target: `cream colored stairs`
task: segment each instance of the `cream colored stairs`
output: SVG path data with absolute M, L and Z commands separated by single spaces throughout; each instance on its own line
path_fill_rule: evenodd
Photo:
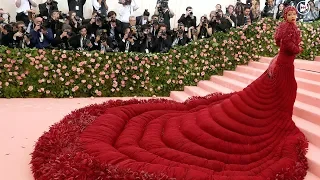
M 320 180 L 320 57 L 316 57 L 315 61 L 295 60 L 295 73 L 297 84 L 298 84 L 297 97 L 294 107 L 294 114 L 293 119 L 296 124 L 306 136 L 309 141 L 309 149 L 307 155 L 309 166 L 309 170 L 305 180 Z M 225 71 L 223 76 L 211 76 L 210 80 L 207 80 L 198 82 L 197 86 L 185 86 L 183 91 L 172 91 L 169 96 L 174 100 L 182 102 L 193 96 L 204 96 L 216 92 L 228 93 L 230 92 L 242 90 L 244 88 L 262 74 L 267 68 L 271 59 L 271 58 L 262 57 L 259 62 L 250 62 L 248 66 L 238 66 L 235 71 Z

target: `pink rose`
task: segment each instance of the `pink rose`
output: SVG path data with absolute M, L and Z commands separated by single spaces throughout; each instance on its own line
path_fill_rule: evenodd
M 32 91 L 33 90 L 33 86 L 29 86 L 28 89 L 28 91 Z

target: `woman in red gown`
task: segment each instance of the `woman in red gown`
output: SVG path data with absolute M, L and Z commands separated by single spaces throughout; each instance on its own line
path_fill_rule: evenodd
M 284 14 L 285 20 L 278 28 L 275 35 L 276 42 L 280 47 L 279 55 L 274 58 L 267 71 L 242 91 L 226 94 L 212 94 L 206 97 L 195 97 L 183 103 L 166 100 L 130 101 L 109 101 L 103 104 L 90 106 L 76 111 L 66 117 L 59 123 L 55 125 L 39 139 L 34 150 L 31 163 L 35 179 L 43 180 L 58 179 L 66 180 L 73 179 L 85 180 L 120 179 L 156 179 L 225 180 L 303 180 L 308 167 L 305 155 L 308 144 L 302 132 L 297 128 L 292 120 L 293 106 L 296 96 L 297 85 L 295 80 L 293 62 L 297 53 L 301 52 L 300 43 L 300 32 L 295 23 L 297 14 L 295 7 L 287 7 Z

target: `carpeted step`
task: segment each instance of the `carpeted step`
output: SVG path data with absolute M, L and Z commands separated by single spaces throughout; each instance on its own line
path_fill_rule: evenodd
M 303 80 L 297 80 L 298 84 L 297 96 L 297 100 L 317 107 L 320 107 L 320 87 L 320 83 L 313 81 L 308 82 L 310 83 L 305 83 L 310 80 L 301 79 Z M 257 79 L 257 77 L 253 76 L 252 75 L 239 72 L 231 71 L 225 71 L 224 74 L 224 76 L 229 78 L 235 80 L 239 81 L 243 83 L 249 84 L 253 81 Z M 319 93 L 315 93 L 318 92 L 319 92 Z
M 171 98 L 176 101 L 179 102 L 183 102 L 192 96 L 190 96 L 190 95 L 183 91 L 171 91 L 170 94 L 170 98 Z
M 294 114 L 301 118 L 308 119 L 309 121 L 314 123 L 320 125 L 320 108 L 315 107 L 308 104 L 303 103 L 299 101 L 296 101 L 294 107 Z M 217 84 L 236 91 L 239 91 L 246 87 L 248 83 L 243 83 L 236 80 L 231 79 L 227 77 L 221 76 L 211 76 L 211 78 L 210 80 Z
M 320 56 L 316 56 L 314 61 L 319 62 L 320 62 Z
M 314 106 L 308 105 L 310 104 L 303 103 L 299 101 L 295 101 L 293 112 L 293 114 L 304 119 L 308 119 L 307 120 L 318 125 L 320 125 L 320 108 Z
M 299 69 L 295 69 L 295 74 L 297 82 L 300 83 L 297 81 L 301 81 L 300 87 L 302 84 L 303 83 L 314 85 L 312 84 L 317 85 L 318 89 L 320 87 L 320 83 L 319 81 L 320 77 L 320 73 L 309 71 Z M 256 72 L 257 76 L 261 75 L 268 67 L 269 65 L 265 63 L 257 62 L 251 62 L 250 61 L 249 66 L 237 66 L 244 72 L 246 73 L 248 73 L 252 70 L 249 69 L 253 69 L 257 70 L 258 69 L 260 73 Z M 243 67 L 248 67 L 244 69 L 247 69 L 244 71 L 243 70 Z M 253 75 L 255 74 L 250 74 Z
M 205 96 L 207 95 L 211 93 L 199 87 L 195 86 L 185 86 L 184 88 L 184 92 L 191 96 Z
M 216 84 L 211 81 L 200 81 L 197 86 L 205 90 L 206 91 L 211 92 L 209 93 L 221 92 L 227 94 L 225 93 L 230 93 L 234 91 L 230 89 L 229 89 L 218 84 Z
M 320 149 L 316 147 L 316 146 L 311 143 L 309 143 L 308 152 L 306 155 L 307 159 L 308 159 L 309 171 L 313 174 L 319 177 L 320 177 Z
M 302 69 L 315 72 L 320 72 L 320 62 L 314 61 L 302 60 L 296 59 L 294 62 L 295 68 L 300 69 Z M 261 57 L 259 61 L 264 63 L 268 63 L 268 65 L 273 58 L 265 57 Z
M 320 177 L 318 177 L 313 174 L 309 171 L 307 171 L 307 176 L 306 174 L 305 180 L 320 180 Z
M 309 121 L 301 118 L 294 115 L 293 114 L 292 118 L 296 125 L 305 135 L 310 143 L 311 143 L 317 147 L 320 148 L 320 126 Z

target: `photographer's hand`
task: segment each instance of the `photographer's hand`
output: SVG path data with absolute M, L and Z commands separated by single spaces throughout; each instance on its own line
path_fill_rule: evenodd
M 95 23 L 96 22 L 95 18 L 91 18 L 90 23 L 91 24 Z
M 97 44 L 100 40 L 100 36 L 98 34 L 95 39 L 95 41 Z
M 23 35 L 24 34 L 19 31 L 15 33 L 14 36 L 15 37 L 22 37 Z
M 48 33 L 47 30 L 41 29 L 42 34 L 44 34 L 44 35 Z
M 40 25 L 36 25 L 34 28 L 34 31 L 36 31 L 40 30 Z
M 29 45 L 30 44 L 30 40 L 25 34 L 24 39 L 24 41 Z
M 67 32 L 63 32 L 60 36 L 61 40 L 62 38 L 67 36 Z
M 128 38 L 128 34 L 126 34 L 128 33 L 124 34 L 123 39 L 123 41 L 126 41 Z
M 133 38 L 128 38 L 128 40 L 132 45 L 134 42 Z

